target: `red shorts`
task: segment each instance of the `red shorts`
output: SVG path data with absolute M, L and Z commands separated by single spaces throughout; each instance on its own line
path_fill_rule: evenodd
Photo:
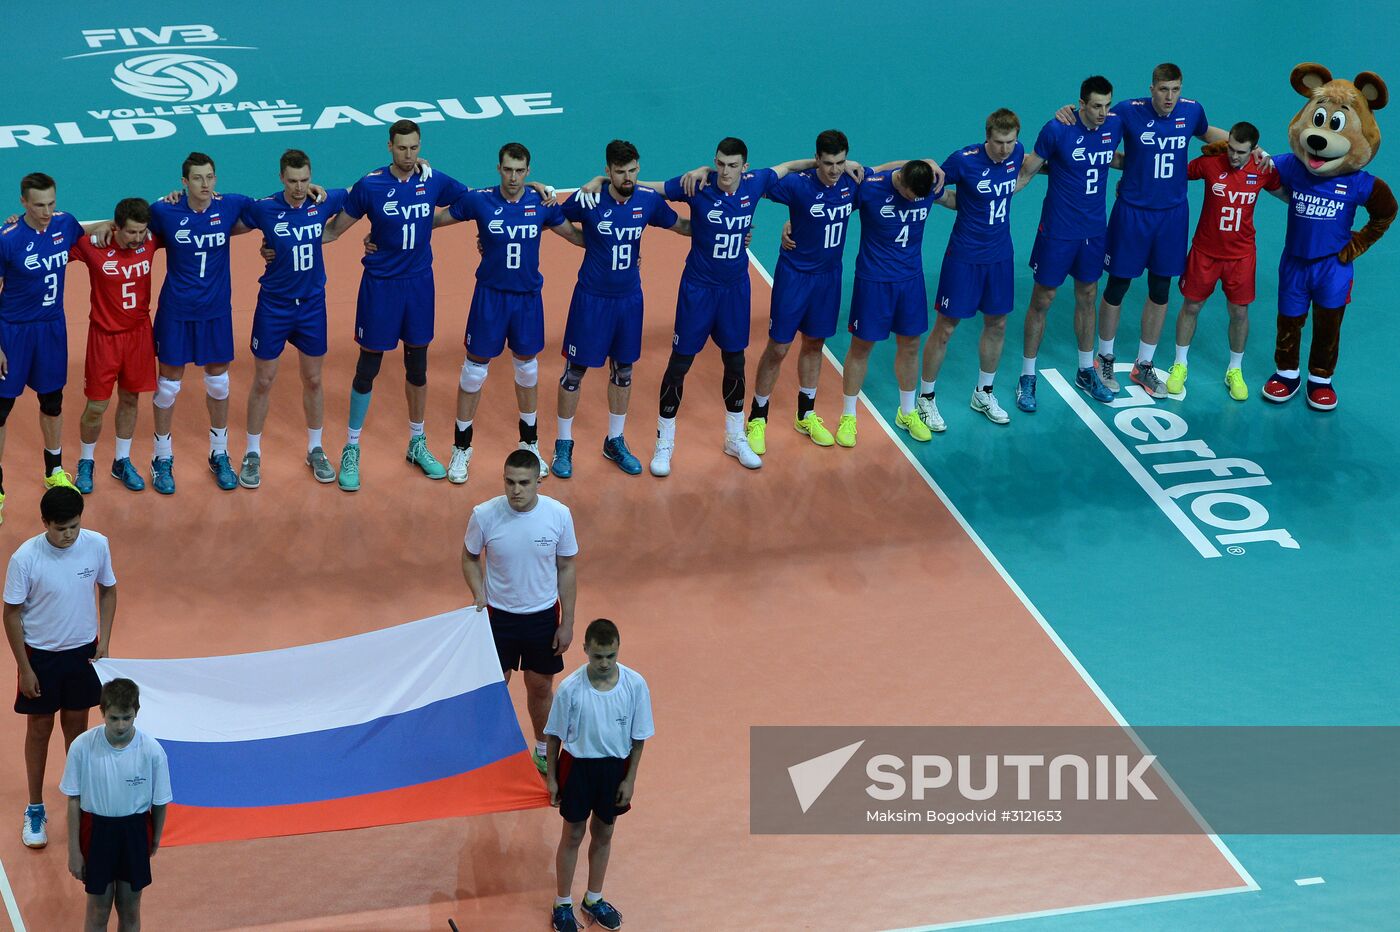
M 1227 301 L 1237 305 L 1249 305 L 1255 300 L 1255 274 L 1256 258 L 1253 252 L 1244 258 L 1233 260 L 1217 259 L 1192 248 L 1188 256 L 1185 272 L 1180 278 L 1179 285 L 1183 297 L 1190 301 L 1203 302 L 1208 299 L 1219 280 Z
M 151 323 L 147 321 L 127 331 L 107 332 L 93 326 L 89 329 L 85 363 L 85 397 L 97 401 L 110 399 L 115 384 L 127 392 L 138 393 L 154 392 L 156 388 L 157 367 Z

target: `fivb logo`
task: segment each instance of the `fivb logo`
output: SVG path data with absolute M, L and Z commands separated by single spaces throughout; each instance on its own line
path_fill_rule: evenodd
M 193 102 L 228 93 L 237 85 L 237 75 L 231 67 L 204 55 L 169 50 L 173 48 L 249 48 L 238 46 L 220 46 L 221 38 L 211 26 L 202 24 L 154 27 L 124 27 L 82 30 L 87 47 L 100 50 L 87 55 L 128 54 L 134 49 L 162 48 L 167 50 L 130 57 L 115 67 L 112 82 L 119 90 L 140 98 L 167 103 Z

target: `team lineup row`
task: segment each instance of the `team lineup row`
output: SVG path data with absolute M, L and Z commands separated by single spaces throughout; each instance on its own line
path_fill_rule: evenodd
M 68 484 L 59 443 L 67 354 L 62 282 L 70 254 L 89 266 L 93 286 L 77 489 L 92 491 L 96 442 L 114 386 L 118 395 L 113 476 L 134 491 L 145 486 L 129 455 L 139 393 L 154 392 L 153 488 L 175 491 L 170 425 L 186 365 L 202 366 L 211 424 L 209 466 L 221 488 L 258 487 L 269 392 L 286 342 L 298 348 L 308 430 L 307 465 L 317 480 L 358 490 L 360 437 L 383 354 L 403 344 L 411 436 L 405 457 L 430 478 L 467 481 L 475 413 L 491 359 L 511 350 L 522 445 L 561 478 L 573 472 L 572 422 L 586 370 L 609 364 L 609 428 L 602 453 L 630 475 L 643 470 L 623 438 L 633 367 L 640 355 L 642 309 L 639 258 L 643 230 L 655 225 L 692 238 L 678 293 L 672 349 L 662 379 L 652 474 L 669 475 L 686 373 L 707 342 L 715 342 L 723 360 L 724 451 L 751 469 L 762 465 L 770 396 L 785 356 L 800 333 L 796 429 L 821 446 L 856 444 L 856 405 L 873 345 L 894 335 L 900 402 L 894 424 L 919 442 L 946 428 L 936 401 L 936 382 L 957 322 L 983 312 L 972 407 L 1000 425 L 1010 421 L 992 389 L 1014 296 L 1009 200 L 1036 175 L 1048 174 L 1048 188 L 1030 261 L 1035 283 L 1027 312 L 1016 407 L 1034 412 L 1037 356 L 1047 311 L 1066 277 L 1074 277 L 1078 387 L 1104 404 L 1116 395 L 1114 340 L 1128 283 L 1147 272 L 1140 343 L 1130 378 L 1155 398 L 1183 390 L 1196 317 L 1219 281 L 1230 313 L 1227 387 L 1237 401 L 1249 397 L 1241 368 L 1255 279 L 1253 208 L 1260 189 L 1284 199 L 1317 186 L 1292 154 L 1268 157 L 1252 124 L 1212 127 L 1199 102 L 1181 96 L 1181 70 L 1167 63 L 1154 68 L 1149 96 L 1113 104 L 1111 83 L 1097 75 L 1081 83 L 1078 106 L 1061 108 L 1026 151 L 1014 112 L 998 109 L 986 121 L 985 138 L 944 158 L 891 162 L 868 169 L 847 157 L 848 139 L 836 129 L 819 134 L 814 157 L 750 171 L 745 143 L 730 136 L 718 144 L 713 163 L 663 182 L 640 182 L 638 152 L 619 139 L 605 150 L 606 171 L 560 205 L 547 187 L 528 182 L 530 152 L 517 142 L 499 149 L 499 185 L 473 190 L 419 160 L 421 129 L 408 119 L 389 127 L 390 162 L 343 190 L 312 185 L 310 159 L 297 149 L 282 154 L 282 192 L 260 200 L 216 191 L 213 159 L 193 152 L 182 165 L 183 191 L 154 204 L 133 198 L 119 202 L 114 220 L 82 227 L 55 206 L 54 179 L 35 172 L 20 183 L 24 215 L 0 231 L 0 456 L 5 417 L 27 385 L 39 396 L 47 484 Z M 452 453 L 445 467 L 426 443 L 426 349 L 435 334 L 431 236 L 436 227 L 475 219 L 482 255 L 467 321 Z M 368 214 L 370 221 L 356 311 L 357 358 L 347 435 L 337 470 L 322 447 L 321 362 L 327 348 L 323 248 Z M 1295 235 L 1292 213 L 1281 273 L 1280 315 L 1345 306 L 1353 271 L 1341 253 L 1364 192 L 1337 185 L 1336 211 Z M 558 389 L 558 434 L 550 464 L 540 455 L 537 423 L 538 355 L 544 345 L 540 235 L 546 228 L 585 249 L 564 335 L 565 368 Z M 256 368 L 249 397 L 247 450 L 236 473 L 228 456 L 227 421 L 232 337 L 229 237 L 253 230 L 263 232 L 265 259 L 250 340 Z M 788 206 L 790 217 L 775 272 L 769 331 L 747 417 L 745 363 L 751 313 L 747 245 L 757 204 L 763 197 Z M 834 434 L 814 412 L 823 343 L 838 327 L 845 231 L 854 212 L 861 216 L 840 418 Z M 918 370 L 919 342 L 930 329 L 921 246 L 933 205 L 956 211 L 935 294 L 936 317 Z M 1174 277 L 1185 299 L 1177 324 L 1176 359 L 1164 381 L 1152 363 Z M 1307 398 L 1315 408 L 1336 406 L 1330 379 L 1337 352 L 1314 344 Z M 1300 384 L 1297 345 L 1264 388 L 1268 400 L 1287 400 Z M 1210 180 L 1200 221 L 1188 252 L 1187 188 L 1190 179 Z M 168 264 L 153 324 L 150 318 L 151 256 L 166 249 Z M 1111 217 L 1106 200 L 1109 169 L 1122 170 Z M 1192 136 L 1216 145 L 1198 159 L 1185 158 Z M 690 217 L 679 217 L 667 201 L 686 201 Z M 1289 274 L 1290 256 L 1307 265 L 1303 274 Z M 1095 317 L 1098 280 L 1110 275 Z

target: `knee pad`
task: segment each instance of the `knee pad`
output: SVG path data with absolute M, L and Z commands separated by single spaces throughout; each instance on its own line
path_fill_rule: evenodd
M 663 381 L 679 382 L 684 380 L 695 359 L 695 355 L 684 355 L 673 352 L 670 357 L 663 377 Z
M 587 371 L 586 367 L 580 366 L 573 363 L 567 363 L 559 384 L 566 392 L 578 392 L 582 380 Z
M 620 388 L 627 388 L 631 386 L 633 368 L 632 364 L 619 364 L 614 361 L 610 362 L 610 382 Z
M 12 398 L 0 398 L 0 427 L 4 427 L 7 421 L 8 417 L 14 406 L 16 399 Z
M 488 364 L 477 362 L 468 358 L 463 362 L 459 383 L 462 390 L 469 393 L 479 392 L 486 379 L 488 372 Z
M 735 352 L 722 352 L 722 359 L 725 376 L 740 379 L 744 378 L 745 356 L 743 351 Z
M 412 347 L 405 345 L 404 350 L 404 358 L 405 376 L 408 383 L 419 388 L 427 384 L 427 346 Z
M 40 413 L 45 416 L 56 417 L 62 413 L 62 391 L 58 390 L 53 392 L 38 394 L 38 400 Z
M 515 375 L 515 382 L 522 387 L 528 388 L 536 386 L 538 381 L 538 359 L 533 357 L 528 360 L 522 360 L 518 358 L 513 358 L 513 363 Z
M 1171 281 L 1171 276 L 1161 276 L 1149 272 L 1148 277 L 1149 300 L 1155 304 L 1166 305 L 1169 301 Z
M 361 349 L 358 358 L 354 377 L 352 383 L 352 389 L 359 394 L 369 394 L 372 390 L 373 382 L 380 370 L 383 353 L 369 351 Z
M 230 390 L 230 380 L 227 372 L 217 375 L 204 374 L 204 382 L 208 396 L 216 400 L 224 400 L 228 398 Z
M 153 401 L 156 408 L 167 409 L 172 407 L 181 389 L 181 380 L 170 380 L 160 376 L 157 381 L 157 389 Z
M 1114 276 L 1110 276 L 1103 293 L 1103 301 L 1111 305 L 1120 306 L 1127 292 L 1130 284 L 1130 279 Z

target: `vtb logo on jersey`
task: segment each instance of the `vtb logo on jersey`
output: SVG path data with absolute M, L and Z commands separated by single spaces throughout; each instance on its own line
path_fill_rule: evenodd
M 1221 182 L 1212 184 L 1212 193 L 1218 197 L 1225 197 L 1227 192 L 1227 188 L 1225 184 Z
M 715 224 L 721 224 L 723 221 L 723 211 L 719 209 L 711 209 L 706 215 L 708 222 Z
M 881 217 L 886 218 L 893 218 L 897 215 L 895 209 L 891 204 L 886 204 L 881 207 L 879 212 Z
M 396 200 L 385 200 L 383 207 L 383 213 L 387 216 L 400 216 L 406 219 L 426 218 L 430 216 L 433 208 L 431 204 L 425 203 L 400 205 Z

